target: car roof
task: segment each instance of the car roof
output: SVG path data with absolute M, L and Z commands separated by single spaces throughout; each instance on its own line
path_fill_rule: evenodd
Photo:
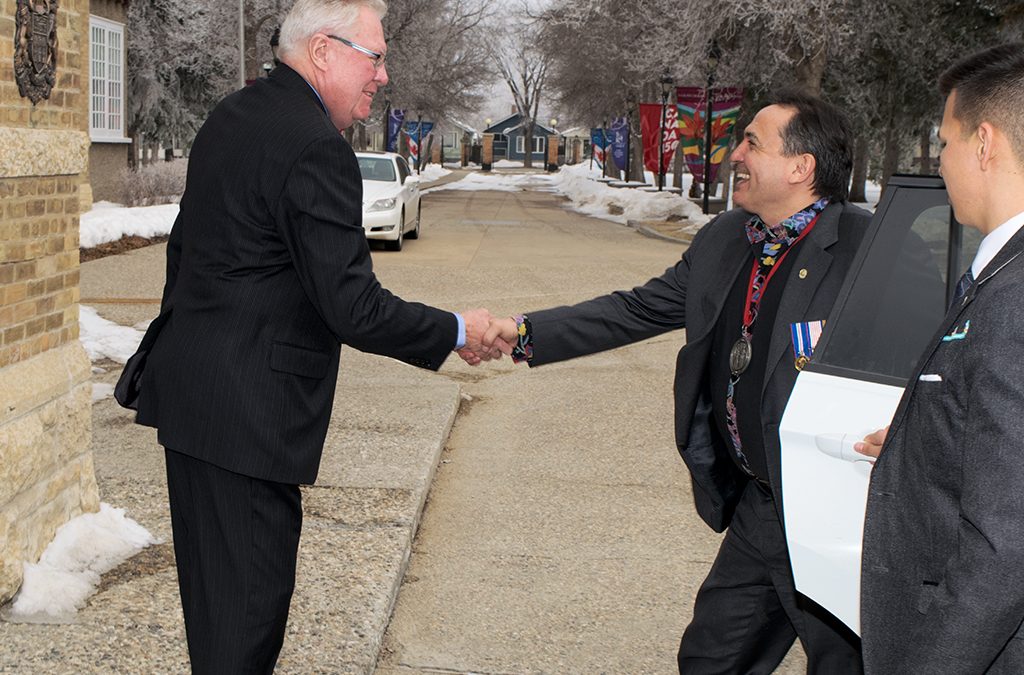
M 376 158 L 387 158 L 394 159 L 400 156 L 396 153 L 376 151 L 356 151 L 355 154 L 357 157 Z

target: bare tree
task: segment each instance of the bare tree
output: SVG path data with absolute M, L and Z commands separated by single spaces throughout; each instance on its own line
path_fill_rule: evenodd
M 533 134 L 539 110 L 540 103 L 546 87 L 551 57 L 534 46 L 527 30 L 521 30 L 512 34 L 510 41 L 494 50 L 494 61 L 501 76 L 509 88 L 516 110 L 519 114 L 524 140 L 525 155 L 524 167 L 532 167 Z

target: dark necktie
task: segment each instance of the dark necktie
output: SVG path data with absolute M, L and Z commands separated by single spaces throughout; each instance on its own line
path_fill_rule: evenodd
M 975 281 L 971 267 L 969 267 L 961 277 L 958 282 L 955 289 L 955 293 L 952 304 L 956 304 L 962 300 Z

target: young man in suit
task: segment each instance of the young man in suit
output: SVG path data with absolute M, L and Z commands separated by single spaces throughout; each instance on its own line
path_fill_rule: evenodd
M 342 343 L 436 371 L 453 348 L 478 347 L 489 316 L 481 310 L 458 315 L 397 298 L 381 287 L 374 275 L 361 220 L 362 183 L 356 156 L 339 131 L 368 116 L 374 94 L 388 82 L 381 19 L 387 7 L 379 0 L 298 0 L 283 23 L 280 42 L 281 65 L 268 76 L 222 100 L 198 133 L 191 151 L 186 188 L 167 248 L 167 282 L 141 382 L 137 422 L 155 427 L 165 451 L 175 553 L 190 657 L 194 673 L 272 672 L 281 647 L 293 588 L 302 517 L 299 484 L 315 481 L 332 407 Z
M 861 616 L 865 670 L 869 673 L 1024 673 L 1024 357 L 1024 231 L 1024 43 L 1000 45 L 966 58 L 942 75 L 940 87 L 946 99 L 939 139 L 944 143 L 940 164 L 956 219 L 985 235 L 975 259 L 958 288 L 956 299 L 908 385 L 885 439 L 884 430 L 869 437 L 859 450 L 878 456 L 878 443 L 886 439 L 872 473 L 864 533 Z
M 739 208 L 721 215 L 701 230 L 675 267 L 633 290 L 613 293 L 570 307 L 560 307 L 494 321 L 483 343 L 499 336 L 515 345 L 512 357 L 535 366 L 614 348 L 684 327 L 688 338 L 677 359 L 675 389 L 676 441 L 692 475 L 694 499 L 700 516 L 716 531 L 728 530 L 714 564 L 696 599 L 693 619 L 682 638 L 677 662 L 681 673 L 771 673 L 798 636 L 807 654 L 809 672 L 833 675 L 861 672 L 859 640 L 833 617 L 795 592 L 783 528 L 778 425 L 805 354 L 794 354 L 790 326 L 827 319 L 871 216 L 846 202 L 851 166 L 851 138 L 842 114 L 820 99 L 788 91 L 757 113 L 731 157 L 736 181 L 734 200 Z

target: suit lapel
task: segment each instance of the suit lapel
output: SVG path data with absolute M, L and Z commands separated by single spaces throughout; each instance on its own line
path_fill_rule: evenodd
M 837 241 L 839 220 L 843 207 L 840 202 L 829 206 L 823 211 L 818 221 L 799 249 L 797 260 L 791 269 L 782 294 L 770 343 L 767 362 L 768 366 L 763 382 L 762 391 L 763 395 L 791 344 L 790 326 L 784 317 L 804 317 L 810 303 L 832 264 L 833 256 L 825 250 Z M 806 270 L 806 275 L 801 279 L 801 270 Z
M 1024 227 L 1010 239 L 984 269 L 962 300 L 951 306 L 932 340 L 927 352 L 922 355 L 909 381 L 893 418 L 890 436 L 901 426 L 907 406 L 921 376 L 938 348 L 942 343 L 942 339 L 960 320 L 966 310 L 987 283 L 1008 265 L 1024 253 Z
M 750 242 L 746 235 L 744 224 L 751 215 L 745 214 L 741 219 L 728 225 L 723 224 L 727 231 L 720 251 L 717 257 L 718 262 L 714 267 L 713 274 L 700 280 L 708 292 L 704 297 L 708 302 L 707 307 L 701 307 L 704 322 L 699 328 L 699 332 L 692 337 L 688 336 L 688 341 L 696 341 L 713 329 L 719 317 L 729 295 L 739 275 L 750 269 Z

